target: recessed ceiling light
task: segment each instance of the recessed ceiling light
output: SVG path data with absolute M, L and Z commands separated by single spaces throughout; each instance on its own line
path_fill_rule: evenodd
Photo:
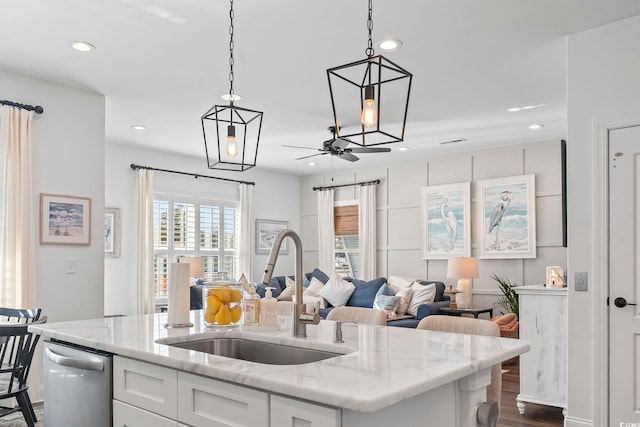
M 136 131 L 142 131 L 146 130 L 146 127 L 142 125 L 131 125 L 132 129 Z
M 527 127 L 531 130 L 536 130 L 540 129 L 545 126 L 542 124 L 532 124 Z
M 315 166 L 318 164 L 314 162 L 310 162 L 309 161 L 308 166 Z
M 380 49 L 389 52 L 395 51 L 397 50 L 402 46 L 402 42 L 398 40 L 394 39 L 387 39 L 382 41 L 378 44 L 378 45 Z
M 523 105 L 522 110 L 527 110 L 536 108 L 538 106 L 531 105 L 527 105 L 529 106 L 524 106 Z
M 90 43 L 82 41 L 74 41 L 71 43 L 71 47 L 75 50 L 81 52 L 88 52 L 92 51 L 96 49 L 95 46 Z
M 409 150 L 409 147 L 400 147 L 399 146 L 398 151 L 404 152 Z
M 523 109 L 519 107 L 512 107 L 514 108 L 510 108 L 506 111 L 511 112 L 515 112 L 520 111 Z
M 229 102 L 233 102 L 239 101 L 242 99 L 240 95 L 236 94 L 230 95 L 232 94 L 226 93 L 222 95 L 221 94 L 221 98 L 226 101 Z

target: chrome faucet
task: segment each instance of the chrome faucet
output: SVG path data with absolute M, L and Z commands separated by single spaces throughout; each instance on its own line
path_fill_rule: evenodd
M 342 324 L 347 323 L 357 324 L 357 322 L 353 321 L 337 321 L 335 327 L 335 337 L 333 342 L 336 343 L 344 343 L 343 337 L 342 334 Z
M 302 243 L 298 234 L 290 229 L 283 230 L 275 237 L 261 283 L 269 285 L 282 242 L 288 236 L 293 240 L 295 247 L 295 302 L 293 324 L 293 336 L 299 338 L 304 338 L 307 336 L 306 331 L 306 324 L 312 324 L 317 325 L 320 321 L 320 317 L 318 307 L 314 312 L 308 313 L 305 311 L 305 307 L 302 296 Z

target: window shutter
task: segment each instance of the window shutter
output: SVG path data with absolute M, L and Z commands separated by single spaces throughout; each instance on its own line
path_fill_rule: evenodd
M 352 205 L 348 206 L 334 207 L 334 222 L 335 234 L 336 236 L 349 235 L 358 235 L 359 231 L 358 224 L 358 205 Z

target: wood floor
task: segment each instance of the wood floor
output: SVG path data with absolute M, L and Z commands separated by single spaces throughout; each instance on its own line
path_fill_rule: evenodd
M 563 427 L 563 420 L 562 409 L 549 406 L 526 403 L 525 415 L 520 415 L 516 403 L 516 397 L 519 392 L 519 365 L 502 366 L 507 372 L 502 375 L 502 387 L 501 398 L 500 417 L 497 427 L 527 427 L 554 426 Z

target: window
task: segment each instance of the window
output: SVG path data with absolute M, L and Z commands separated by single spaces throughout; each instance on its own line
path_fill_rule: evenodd
M 359 240 L 358 217 L 358 205 L 351 204 L 346 206 L 336 206 L 334 209 L 334 221 L 335 241 L 334 246 L 335 272 L 343 276 L 348 276 L 358 278 L 359 274 Z
M 239 269 L 239 242 L 240 210 L 236 202 L 219 202 L 200 199 L 174 198 L 168 196 L 156 195 L 154 202 L 154 269 L 156 292 L 156 297 L 167 297 L 168 265 L 180 256 L 199 256 L 203 258 L 205 279 L 210 279 L 218 272 L 228 272 L 230 277 L 236 277 Z

